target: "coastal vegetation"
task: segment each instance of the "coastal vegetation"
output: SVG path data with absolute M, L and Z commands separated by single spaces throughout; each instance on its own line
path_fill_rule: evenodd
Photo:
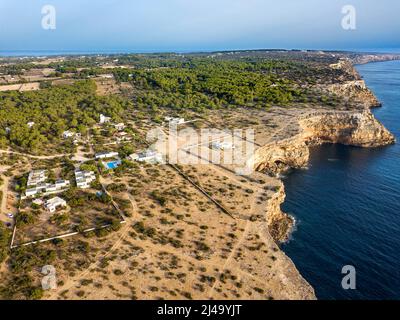
M 114 69 L 114 77 L 121 82 L 131 82 L 136 90 L 134 100 L 138 106 L 145 106 L 155 109 L 162 107 L 181 110 L 190 109 L 197 111 L 230 107 L 251 107 L 267 109 L 274 105 L 284 106 L 296 103 L 325 103 L 333 106 L 338 102 L 336 97 L 323 95 L 305 85 L 316 84 L 317 80 L 311 76 L 318 69 L 299 63 L 275 60 L 264 60 L 248 62 L 236 61 L 218 61 L 203 59 L 194 59 L 184 63 L 178 63 L 173 67 L 164 67 L 145 69 Z
M 32 70 L 48 68 L 53 71 L 48 77 L 70 78 L 71 84 L 55 85 L 45 77 L 40 83 L 40 90 L 27 92 L 9 91 L 0 93 L 0 149 L 10 146 L 16 150 L 39 154 L 50 147 L 60 153 L 71 153 L 75 150 L 72 141 L 61 141 L 62 134 L 66 129 L 84 134 L 97 122 L 100 112 L 110 117 L 115 121 L 121 121 L 128 111 L 132 114 L 134 110 L 150 116 L 154 122 L 160 122 L 161 110 L 172 110 L 176 112 L 192 111 L 202 113 L 214 109 L 243 107 L 268 110 L 274 106 L 289 106 L 299 108 L 312 105 L 323 105 L 335 107 L 342 101 L 336 95 L 320 90 L 319 85 L 332 83 L 338 79 L 346 80 L 348 76 L 344 71 L 332 68 L 315 58 L 307 60 L 287 57 L 273 58 L 251 56 L 233 57 L 227 54 L 215 57 L 188 55 L 159 54 L 157 55 L 130 55 L 98 58 L 94 57 L 75 58 L 70 57 L 58 62 L 51 62 L 47 64 L 36 64 L 31 61 L 20 63 L 8 63 L 1 67 L 0 72 L 11 75 L 19 75 Z M 95 77 L 112 73 L 117 84 L 127 83 L 132 86 L 122 95 L 111 94 L 97 95 Z M 26 124 L 34 123 L 33 127 Z
M 8 145 L 26 151 L 37 153 L 53 145 L 61 144 L 62 133 L 66 130 L 73 130 L 82 134 L 86 133 L 87 127 L 98 122 L 99 113 L 104 113 L 118 120 L 123 110 L 129 106 L 129 102 L 118 96 L 97 96 L 95 82 L 88 80 L 83 80 L 70 85 L 52 87 L 38 91 L 26 92 L 19 92 L 13 91 L 0 93 L 0 148 L 4 148 Z M 72 144 L 64 143 L 63 147 L 60 152 L 72 149 Z M 32 127 L 27 126 L 27 122 L 35 122 Z

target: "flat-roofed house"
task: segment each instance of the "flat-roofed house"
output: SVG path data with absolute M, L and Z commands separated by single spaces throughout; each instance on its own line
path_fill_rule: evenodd
M 100 159 L 111 158 L 117 157 L 119 155 L 118 152 L 99 152 L 101 153 L 96 153 L 95 156 L 96 159 Z
M 47 178 L 43 169 L 39 171 L 31 172 L 28 178 L 28 187 L 25 192 L 25 197 L 32 197 L 42 193 L 44 194 L 53 193 L 61 191 L 70 186 L 70 180 L 57 180 L 54 184 L 50 184 L 45 182 Z
M 145 151 L 140 153 L 136 153 L 129 156 L 131 160 L 142 162 L 154 163 L 158 163 L 163 162 L 162 154 L 152 150 L 147 150 Z
M 102 114 L 100 114 L 100 124 L 102 124 L 109 123 L 111 120 L 111 118 L 106 116 Z
M 113 74 L 102 74 L 98 76 L 105 79 L 110 79 L 114 78 Z
M 76 184 L 78 188 L 84 189 L 89 188 L 91 183 L 96 180 L 96 177 L 94 172 L 92 171 L 84 171 L 76 170 L 75 172 Z
M 44 192 L 46 190 L 47 186 L 47 184 L 45 183 L 40 183 L 31 188 L 26 189 L 25 194 L 26 197 L 31 197 Z
M 63 134 L 63 138 L 65 139 L 73 137 L 73 136 L 76 134 L 72 132 L 68 130 L 69 131 L 64 131 Z
M 57 189 L 56 185 L 48 185 L 45 190 L 47 191 L 45 192 L 51 192 L 49 193 L 57 191 Z
M 55 197 L 46 201 L 45 206 L 46 209 L 52 213 L 55 212 L 58 207 L 66 207 L 67 204 L 65 200 L 59 197 Z
M 47 179 L 46 173 L 45 170 L 34 170 L 29 173 L 27 185 L 30 186 L 35 186 L 46 181 Z
M 66 187 L 69 187 L 70 185 L 70 181 L 68 180 L 57 180 L 55 183 L 55 187 L 58 189 L 62 189 Z
M 37 188 L 28 188 L 30 189 L 26 189 L 25 194 L 26 197 L 29 197 L 34 196 L 39 193 Z

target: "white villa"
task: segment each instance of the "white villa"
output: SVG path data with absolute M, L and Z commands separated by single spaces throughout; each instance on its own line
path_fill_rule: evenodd
M 107 117 L 102 114 L 100 114 L 100 124 L 103 124 L 108 123 L 112 120 L 111 119 L 110 117 Z
M 41 193 L 46 194 L 56 193 L 62 191 L 68 187 L 70 186 L 70 181 L 66 180 L 60 180 L 55 183 L 56 184 L 42 183 L 37 185 L 32 188 L 26 189 L 25 194 L 26 197 L 30 197 L 35 196 Z
M 76 170 L 75 173 L 76 184 L 78 188 L 85 189 L 90 187 L 91 182 L 95 181 L 96 179 L 95 173 L 92 171 L 84 171 Z
M 102 159 L 109 158 L 118 157 L 118 152 L 103 152 L 99 153 L 96 153 L 95 156 L 96 159 Z
M 114 78 L 113 74 L 102 74 L 98 76 L 105 79 L 110 79 Z
M 155 151 L 149 150 L 147 150 L 141 153 L 136 153 L 129 156 L 131 160 L 135 161 L 153 163 L 158 163 L 163 162 L 163 159 L 162 154 Z
M 73 137 L 75 134 L 73 132 L 69 131 L 64 131 L 63 134 L 63 138 L 65 139 Z
M 216 141 L 211 143 L 211 147 L 214 149 L 222 150 L 235 149 L 235 145 L 233 143 L 229 142 L 222 142 Z
M 58 207 L 66 207 L 67 205 L 66 201 L 59 197 L 54 197 L 54 198 L 47 200 L 45 204 L 45 208 L 52 213 L 55 212 Z
M 30 172 L 28 177 L 27 188 L 25 192 L 25 197 L 30 197 L 35 196 L 41 193 L 48 194 L 59 192 L 70 186 L 70 181 L 66 180 L 59 180 L 52 184 L 46 183 L 47 177 L 45 170 L 36 170 L 31 172 Z
M 30 129 L 31 128 L 35 125 L 35 122 L 28 122 L 27 125 Z
M 29 173 L 28 179 L 27 186 L 35 186 L 46 181 L 47 179 L 46 173 L 45 170 L 34 170 Z
M 76 133 L 69 130 L 63 132 L 63 137 L 64 139 L 71 138 L 71 137 L 80 138 L 81 136 L 81 134 L 80 133 Z

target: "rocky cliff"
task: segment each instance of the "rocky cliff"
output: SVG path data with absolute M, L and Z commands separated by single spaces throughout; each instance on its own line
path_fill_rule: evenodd
M 387 61 L 400 60 L 400 55 L 398 54 L 354 54 L 349 56 L 350 59 L 353 64 L 364 64 L 374 62 L 382 62 Z
M 359 79 L 357 80 L 347 81 L 343 83 L 330 85 L 325 88 L 329 93 L 332 93 L 343 98 L 343 100 L 349 102 L 362 108 L 367 108 L 380 107 L 381 104 L 371 90 L 367 88 L 364 80 Z
M 395 140 L 394 136 L 376 119 L 368 109 L 361 112 L 336 112 L 316 115 L 307 117 L 299 121 L 302 131 L 302 140 L 307 144 L 335 143 L 363 147 L 375 147 L 393 144 Z
M 325 143 L 337 143 L 348 145 L 363 147 L 377 147 L 395 143 L 395 138 L 372 114 L 368 108 L 360 112 L 353 111 L 322 112 L 315 112 L 304 115 L 299 119 L 299 123 L 300 129 L 298 134 L 290 138 L 276 142 L 271 143 L 259 148 L 256 152 L 254 159 L 254 163 L 256 170 L 266 172 L 270 174 L 278 174 L 293 168 L 301 168 L 307 166 L 309 159 L 309 146 Z M 270 200 L 267 219 L 270 232 L 273 237 L 276 241 L 285 241 L 294 223 L 293 218 L 282 212 L 280 207 L 285 198 L 284 187 L 282 183 L 281 186 Z
M 267 213 L 267 223 L 269 231 L 273 239 L 277 242 L 285 242 L 288 238 L 290 231 L 293 227 L 295 222 L 294 218 L 287 214 L 282 211 L 281 208 L 286 196 L 283 183 L 281 183 L 279 190 L 274 194 L 268 202 Z
M 287 170 L 291 168 L 301 168 L 307 165 L 309 158 L 309 153 L 308 146 L 317 144 L 328 143 L 338 143 L 348 145 L 363 147 L 377 147 L 395 143 L 395 138 L 372 114 L 368 109 L 358 112 L 354 111 L 320 112 L 311 113 L 303 116 L 299 119 L 300 133 L 290 138 L 276 142 L 271 143 L 257 149 L 254 158 L 254 165 L 257 171 L 263 171 L 276 174 Z

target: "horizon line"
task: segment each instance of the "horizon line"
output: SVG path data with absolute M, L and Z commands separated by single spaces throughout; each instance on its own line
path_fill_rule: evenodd
M 225 49 L 217 50 L 213 49 L 185 50 L 174 49 L 168 50 L 140 50 L 118 49 L 102 49 L 80 50 L 48 50 L 44 49 L 36 50 L 0 50 L 0 58 L 15 57 L 28 57 L 65 56 L 88 55 L 113 55 L 144 54 L 191 54 L 214 53 L 239 52 L 274 51 L 284 51 L 291 52 L 289 51 L 322 52 L 355 53 L 376 54 L 400 54 L 400 48 L 356 48 L 342 49 L 324 48 L 319 49 L 313 48 L 251 48 L 247 49 Z

